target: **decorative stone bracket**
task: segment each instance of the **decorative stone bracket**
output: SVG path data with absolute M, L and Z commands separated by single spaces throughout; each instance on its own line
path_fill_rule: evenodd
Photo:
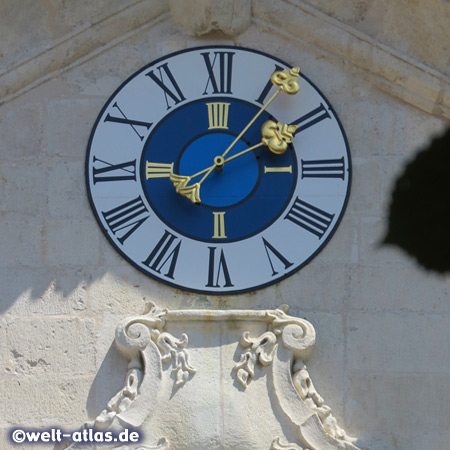
M 90 444 L 86 446 L 74 443 L 69 446 L 70 450 L 104 448 L 122 450 L 180 449 L 185 450 L 283 450 L 357 450 L 355 443 L 337 423 L 329 408 L 314 387 L 305 365 L 315 343 L 315 330 L 308 321 L 287 315 L 287 306 L 274 310 L 162 310 L 152 304 L 144 315 L 125 319 L 116 329 L 116 344 L 129 362 L 124 387 L 111 400 L 94 422 L 84 426 L 118 432 L 126 428 L 133 428 L 142 432 L 144 438 L 137 444 Z
M 170 10 L 174 21 L 180 26 L 183 31 L 189 35 L 196 36 L 204 35 L 212 31 L 220 31 L 229 36 L 234 36 L 244 31 L 251 24 L 251 0 L 169 0 Z

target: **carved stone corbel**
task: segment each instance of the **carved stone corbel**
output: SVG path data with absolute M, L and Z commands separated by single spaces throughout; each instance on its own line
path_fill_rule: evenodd
M 229 36 L 234 36 L 244 31 L 251 24 L 251 0 L 169 0 L 170 9 L 173 19 L 180 27 L 184 32 L 192 36 L 199 36 L 216 31 L 220 31 Z
M 358 450 L 355 443 L 337 423 L 329 408 L 315 389 L 305 365 L 315 343 L 315 329 L 307 320 L 289 316 L 285 306 L 275 310 L 161 310 L 152 304 L 145 314 L 123 320 L 116 329 L 116 345 L 129 361 L 124 387 L 111 400 L 94 422 L 85 425 L 96 429 L 120 431 L 128 427 L 142 431 L 144 438 L 139 444 L 89 445 L 71 444 L 69 449 L 162 450 L 270 450 Z M 249 411 L 256 411 L 257 422 L 249 416 Z

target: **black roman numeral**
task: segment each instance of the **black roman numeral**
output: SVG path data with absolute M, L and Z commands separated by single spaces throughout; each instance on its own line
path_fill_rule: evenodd
M 269 78 L 269 79 L 259 97 L 255 101 L 263 105 L 265 101 L 267 96 L 274 85 Z M 278 65 L 275 65 L 275 70 L 273 71 L 277 71 L 284 70 L 284 68 Z
M 93 167 L 93 183 L 109 181 L 136 181 L 136 160 L 117 164 L 112 164 L 97 158 L 94 155 L 93 160 L 93 164 L 97 163 L 101 163 L 102 167 Z
M 168 67 L 168 62 L 156 68 L 159 73 L 159 77 L 155 74 L 153 70 L 146 74 L 148 76 L 162 89 L 164 93 L 167 106 L 167 109 L 170 109 L 169 98 L 173 101 L 175 105 L 185 100 L 185 98 L 172 73 Z M 167 77 L 170 83 L 171 87 L 163 81 Z
M 136 127 L 145 127 L 148 131 L 153 124 L 153 123 L 129 119 L 124 113 L 118 105 L 116 101 L 113 105 L 114 109 L 115 108 L 119 111 L 122 117 L 117 117 L 112 115 L 108 113 L 104 120 L 106 122 L 112 122 L 130 125 L 142 142 L 145 136 L 139 133 Z
M 302 178 L 339 178 L 344 180 L 345 176 L 345 166 L 344 157 L 338 159 L 310 160 L 301 160 L 301 167 L 302 165 L 301 174 Z
M 136 198 L 106 212 L 101 212 L 111 232 L 115 235 L 119 232 L 123 232 L 119 238 L 118 236 L 118 241 L 123 245 L 124 241 L 142 225 L 149 216 L 148 211 L 140 196 L 136 197 Z
M 334 214 L 330 214 L 304 201 L 297 197 L 291 209 L 285 217 L 287 219 L 311 233 L 317 236 L 319 239 L 323 237 L 330 225 L 334 217 Z
M 209 77 L 207 81 L 203 95 L 207 95 L 209 85 L 211 84 L 213 94 L 231 94 L 232 70 L 233 56 L 236 52 L 223 52 L 219 51 L 214 53 L 214 57 L 211 63 L 211 52 L 202 53 Z
M 231 280 L 223 250 L 222 248 L 218 259 L 217 270 L 216 269 L 216 261 L 215 252 L 218 247 L 208 247 L 210 252 L 209 255 L 208 282 L 205 287 L 210 287 L 217 288 L 222 287 L 219 283 L 220 279 L 224 282 L 223 287 L 231 287 L 234 286 L 231 281 Z
M 319 107 L 316 108 L 310 112 L 304 115 L 295 121 L 290 124 L 295 125 L 299 126 L 295 133 L 296 134 L 328 118 L 330 119 L 331 117 L 328 111 L 325 106 L 321 103 Z
M 168 263 L 168 269 L 164 276 L 174 280 L 174 273 L 180 250 L 181 244 L 181 239 L 176 245 L 175 242 L 178 238 L 166 230 L 163 235 L 154 248 L 148 257 L 143 263 L 145 265 L 159 274 Z
M 278 273 L 275 269 L 271 258 L 271 254 L 277 258 L 284 266 L 284 270 L 288 269 L 289 267 L 293 265 L 293 263 L 288 260 L 266 240 L 267 239 L 262 238 L 263 242 L 272 271 L 272 276 L 274 276 L 278 274 Z

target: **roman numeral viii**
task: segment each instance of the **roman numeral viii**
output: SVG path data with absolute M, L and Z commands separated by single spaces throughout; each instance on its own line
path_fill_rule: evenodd
M 315 235 L 320 239 L 325 234 L 332 222 L 334 215 L 318 208 L 304 201 L 297 197 L 293 205 L 284 219 L 290 220 L 293 223 L 301 227 L 307 231 Z
M 118 235 L 118 241 L 122 244 L 148 219 L 149 213 L 140 196 L 139 196 L 108 211 L 102 213 L 103 216 L 110 230 L 117 238 Z

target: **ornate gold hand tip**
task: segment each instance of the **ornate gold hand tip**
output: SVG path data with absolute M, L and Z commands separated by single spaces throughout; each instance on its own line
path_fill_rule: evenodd
M 296 125 L 283 124 L 280 122 L 276 123 L 270 120 L 264 123 L 261 130 L 262 134 L 262 140 L 263 144 L 267 145 L 272 152 L 276 154 L 280 154 L 284 153 L 287 149 L 289 144 L 292 143 L 293 134 L 297 130 L 298 126 Z
M 194 185 L 177 188 L 177 192 L 183 196 L 187 198 L 192 202 L 195 203 L 201 203 L 200 196 L 200 185 L 199 183 L 195 183 Z
M 192 177 L 179 175 L 173 173 L 170 175 L 170 179 L 173 183 L 178 193 L 180 189 L 186 186 L 189 182 L 191 178 Z
M 289 95 L 294 95 L 299 91 L 299 87 L 298 80 L 300 69 L 299 67 L 294 67 L 290 69 L 285 69 L 280 71 L 276 71 L 271 75 L 271 79 L 272 83 Z

